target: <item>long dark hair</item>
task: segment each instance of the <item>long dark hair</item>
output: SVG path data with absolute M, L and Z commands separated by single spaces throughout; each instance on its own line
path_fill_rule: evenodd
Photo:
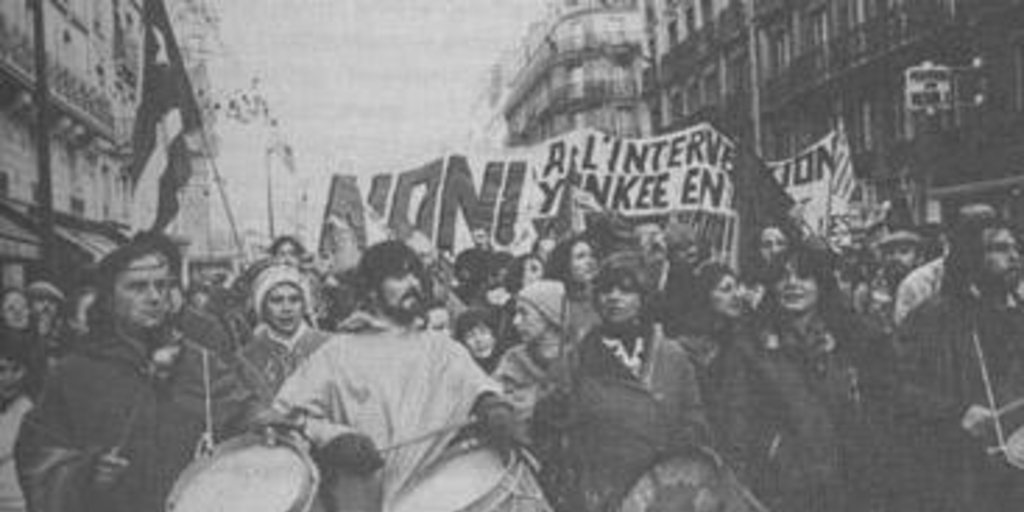
M 773 269 L 766 284 L 766 296 L 758 313 L 759 321 L 765 327 L 778 331 L 782 326 L 787 316 L 780 306 L 777 288 L 780 281 L 785 278 L 786 273 L 790 268 L 799 276 L 812 279 L 816 282 L 818 289 L 817 313 L 824 322 L 827 329 L 842 342 L 858 329 L 859 321 L 841 291 L 835 273 L 836 264 L 834 255 L 824 250 L 798 246 L 783 255 L 778 266 Z
M 737 274 L 729 265 L 719 262 L 713 262 L 699 266 L 693 282 L 693 309 L 686 313 L 686 318 L 678 327 L 693 334 L 712 334 L 723 328 L 726 321 L 718 313 L 713 310 L 710 297 L 714 289 L 727 277 L 738 278 Z M 673 332 L 669 334 L 677 334 Z
M 559 243 L 552 252 L 545 270 L 545 278 L 560 281 L 565 285 L 567 290 L 573 289 L 578 290 L 580 287 L 580 283 L 574 283 L 572 276 L 572 255 L 574 247 L 581 243 L 586 243 L 594 253 L 595 258 L 599 261 L 601 260 L 598 247 L 593 238 L 586 233 L 575 235 Z

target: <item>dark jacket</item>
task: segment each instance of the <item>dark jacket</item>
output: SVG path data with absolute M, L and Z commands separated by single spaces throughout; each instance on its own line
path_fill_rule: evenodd
M 603 344 L 603 332 L 599 326 L 583 339 L 573 376 L 572 393 L 556 406 L 538 404 L 536 422 L 542 425 L 552 425 L 552 413 L 565 415 L 559 432 L 564 438 L 562 458 L 547 454 L 546 460 L 563 465 L 560 492 L 563 496 L 555 499 L 567 510 L 596 512 L 616 509 L 637 479 L 657 462 L 706 441 L 708 435 L 706 418 L 700 398 L 694 370 L 686 354 L 676 342 L 650 334 L 645 337 L 647 354 L 638 378 L 618 362 Z M 541 402 L 559 399 L 557 394 Z
M 168 378 L 154 376 L 148 353 L 137 343 L 109 337 L 98 337 L 81 353 L 71 354 L 55 368 L 36 408 L 27 415 L 21 430 L 16 449 L 19 477 L 31 509 L 50 512 L 82 511 L 87 512 L 156 512 L 164 510 L 164 502 L 180 472 L 191 462 L 205 424 L 204 401 L 203 353 L 208 355 L 215 440 L 219 442 L 237 431 L 253 400 L 232 371 L 211 352 L 190 341 L 177 338 L 182 349 Z M 129 468 L 111 489 L 101 490 L 92 485 L 91 475 L 96 458 L 118 446 L 120 456 L 130 461 Z
M 981 512 L 1019 510 L 1021 497 L 1011 495 L 1015 489 L 1024 489 L 1019 470 L 1009 470 L 999 458 L 986 456 L 985 448 L 998 444 L 991 433 L 980 440 L 970 436 L 961 428 L 961 420 L 970 405 L 990 407 L 974 340 L 976 333 L 990 376 L 998 408 L 1024 396 L 1024 314 L 1020 310 L 984 304 L 975 297 L 944 295 L 935 298 L 910 313 L 901 328 L 898 345 L 902 380 L 900 390 L 901 409 L 906 412 L 903 418 L 903 438 L 912 449 L 912 458 L 903 476 L 921 509 L 940 511 L 969 510 Z M 1021 425 L 1012 423 L 1005 425 L 1008 433 Z
M 822 329 L 812 342 L 801 344 L 771 328 L 761 328 L 754 344 L 737 344 L 730 356 L 740 359 L 724 363 L 731 368 L 721 391 L 723 428 L 720 444 L 729 448 L 723 451 L 742 476 L 762 498 L 779 510 L 806 511 L 826 510 L 840 512 L 883 500 L 888 462 L 884 461 L 887 433 L 890 429 L 888 366 L 893 357 L 885 351 L 886 340 L 859 323 L 852 323 L 835 333 Z

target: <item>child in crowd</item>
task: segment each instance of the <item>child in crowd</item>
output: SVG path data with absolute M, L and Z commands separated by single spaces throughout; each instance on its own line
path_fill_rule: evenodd
M 492 315 L 490 311 L 480 308 L 472 308 L 462 313 L 457 319 L 455 326 L 455 339 L 466 347 L 476 362 L 489 374 L 495 369 L 500 358 L 497 348 L 497 341 L 492 324 Z

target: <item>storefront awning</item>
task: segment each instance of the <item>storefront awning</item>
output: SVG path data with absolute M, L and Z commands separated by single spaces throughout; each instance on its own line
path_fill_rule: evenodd
M 936 188 L 929 192 L 930 196 L 937 199 L 981 193 L 999 190 L 1009 190 L 1015 187 L 1020 187 L 1024 186 L 1024 175 L 992 180 L 979 181 L 958 185 Z
M 41 239 L 31 231 L 21 226 L 0 210 L 0 257 L 5 258 L 28 260 L 38 260 L 41 256 Z
M 76 246 L 86 252 L 94 261 L 98 261 L 118 247 L 117 243 L 106 236 L 78 229 L 57 225 L 55 229 L 56 234 L 64 240 Z

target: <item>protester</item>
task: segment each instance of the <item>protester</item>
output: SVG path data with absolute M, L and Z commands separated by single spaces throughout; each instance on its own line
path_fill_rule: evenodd
M 306 279 L 296 267 L 280 264 L 266 268 L 256 277 L 253 290 L 253 302 L 259 322 L 255 330 L 252 342 L 241 348 L 239 356 L 248 370 L 251 384 L 265 403 L 269 405 L 283 383 L 307 357 L 326 342 L 330 335 L 309 326 L 311 298 Z
M 940 294 L 909 313 L 900 331 L 903 413 L 907 418 L 908 441 L 914 448 L 913 470 L 903 475 L 903 481 L 918 501 L 913 504 L 918 510 L 947 511 L 1007 512 L 1019 509 L 1024 488 L 1021 472 L 986 451 L 989 446 L 999 447 L 1012 426 L 1001 424 L 1007 419 L 995 416 L 995 411 L 1024 397 L 1024 358 L 1019 345 L 1024 336 L 1024 318 L 1013 294 L 1022 273 L 1018 240 L 1012 226 L 996 218 L 981 216 L 962 221 L 952 233 Z
M 701 266 L 698 270 L 691 293 L 695 296 L 693 309 L 687 313 L 679 340 L 696 369 L 702 400 L 708 412 L 709 422 L 714 431 L 720 431 L 726 424 L 724 418 L 728 413 L 721 397 L 731 373 L 744 370 L 737 345 L 749 346 L 754 342 L 747 309 L 737 275 L 729 266 L 719 263 L 709 263 Z M 735 453 L 736 447 L 719 446 L 724 452 Z
M 491 268 L 491 260 L 492 252 L 476 247 L 462 251 L 455 260 L 455 277 L 458 283 L 455 289 L 455 293 L 462 303 L 469 307 L 482 305 L 486 303 L 486 296 L 488 275 Z
M 67 296 L 55 285 L 47 281 L 35 281 L 25 288 L 29 301 L 32 334 L 35 342 L 45 354 L 48 367 L 55 363 L 64 353 L 62 334 L 64 327 L 62 313 Z
M 655 299 L 655 320 L 661 323 L 670 336 L 677 336 L 683 329 L 683 322 L 695 306 L 693 290 L 696 270 L 700 262 L 701 250 L 696 231 L 689 225 L 676 222 L 669 224 L 666 230 L 666 243 L 668 270 L 660 275 L 664 276 L 658 283 L 659 294 Z
M 895 308 L 897 289 L 906 276 L 920 265 L 920 251 L 923 240 L 917 233 L 906 229 L 892 231 L 881 237 L 877 244 L 877 252 L 883 257 L 873 277 L 855 291 L 854 304 L 859 312 L 873 321 L 889 335 L 893 335 L 896 327 Z
M 798 512 L 834 512 L 870 510 L 882 499 L 887 484 L 885 455 L 888 444 L 886 406 L 893 358 L 883 337 L 852 315 L 838 289 L 829 255 L 802 248 L 789 251 L 779 260 L 775 276 L 768 281 L 768 293 L 762 308 L 762 324 L 754 345 L 736 344 L 746 370 L 728 374 L 720 396 L 726 411 L 723 446 L 739 447 L 741 455 L 733 461 L 744 480 L 750 484 L 771 509 Z
M 553 251 L 546 269 L 546 278 L 562 282 L 566 290 L 566 321 L 563 323 L 570 346 L 570 350 L 577 346 L 587 332 L 599 323 L 600 319 L 595 309 L 593 301 L 593 282 L 597 274 L 599 255 L 595 244 L 585 233 L 562 241 Z
M 644 220 L 636 224 L 633 229 L 633 237 L 645 259 L 645 263 L 652 278 L 652 283 L 655 292 L 663 291 L 668 278 L 669 270 L 668 252 L 665 229 L 655 220 Z
M 18 339 L 5 337 L 0 340 L 0 512 L 23 512 L 27 510 L 24 496 L 17 477 L 14 455 L 15 442 L 25 415 L 33 406 L 27 389 L 28 359 L 27 346 Z
M 328 496 L 342 474 L 364 475 L 368 486 L 379 488 L 386 511 L 416 483 L 417 472 L 435 462 L 456 433 L 456 428 L 419 443 L 406 444 L 383 453 L 379 449 L 442 427 L 460 425 L 472 417 L 480 418 L 485 437 L 497 446 L 514 444 L 517 430 L 511 406 L 500 399 L 501 388 L 479 368 L 466 350 L 444 333 L 416 329 L 425 307 L 423 266 L 412 251 L 401 242 L 389 241 L 372 246 L 363 253 L 359 266 L 365 305 L 342 326 L 343 333 L 313 353 L 280 390 L 277 403 L 282 412 L 308 411 L 306 432 L 317 448 Z
M 538 238 L 533 245 L 531 253 L 537 256 L 545 266 L 548 264 L 551 255 L 558 243 L 557 237 L 550 235 L 543 235 Z
M 476 363 L 488 374 L 494 371 L 502 355 L 499 350 L 498 343 L 493 324 L 495 317 L 494 312 L 481 308 L 472 308 L 460 314 L 455 323 L 454 334 L 455 340 L 465 346 Z
M 4 330 L 6 339 L 8 333 L 18 333 L 27 334 L 30 327 L 30 322 L 29 303 L 28 298 L 24 291 L 19 288 L 8 288 L 3 290 L 2 297 L 0 297 L 0 304 L 2 304 L 2 324 L 0 324 Z
M 67 357 L 53 372 L 36 407 L 25 418 L 16 447 L 17 469 L 31 510 L 48 511 L 91 510 L 135 512 L 162 511 L 170 488 L 198 449 L 230 435 L 244 419 L 253 398 L 215 354 L 180 335 L 170 324 L 169 294 L 181 267 L 176 247 L 164 237 L 145 235 L 111 253 L 100 264 L 97 273 L 98 296 L 90 317 L 93 342 Z M 212 404 L 208 417 L 207 400 Z
M 533 253 L 529 253 L 516 257 L 510 267 L 505 282 L 505 287 L 511 294 L 516 295 L 527 286 L 544 278 L 545 271 L 544 267 L 544 263 L 541 257 Z
M 271 258 L 276 262 L 292 265 L 297 267 L 301 265 L 307 256 L 307 251 L 300 241 L 295 237 L 288 235 L 283 235 L 276 238 L 272 243 L 268 251 Z
M 563 331 L 565 296 L 564 286 L 557 281 L 539 280 L 527 285 L 518 293 L 516 301 L 516 312 L 513 323 L 522 343 L 505 352 L 493 376 L 502 383 L 506 395 L 516 408 L 517 416 L 524 425 L 529 425 L 536 402 L 553 392 L 557 384 L 553 369 L 566 354 L 563 349 Z
M 904 321 L 909 313 L 932 298 L 938 295 L 944 279 L 945 258 L 941 257 L 932 260 L 913 271 L 903 279 L 897 290 L 894 309 L 894 321 L 898 325 Z M 960 223 L 971 222 L 975 219 L 996 218 L 997 214 L 993 208 L 987 204 L 973 203 L 961 208 L 954 223 L 954 230 Z
M 556 468 L 554 482 L 547 485 L 560 509 L 584 512 L 616 510 L 635 481 L 657 462 L 708 442 L 709 435 L 694 370 L 686 354 L 678 344 L 666 339 L 650 321 L 649 301 L 652 288 L 642 254 L 633 252 L 614 254 L 603 264 L 595 282 L 595 300 L 600 316 L 600 324 L 587 333 L 579 348 L 578 362 L 571 368 L 571 388 L 551 395 L 536 405 L 534 433 L 546 449 L 541 452 L 541 462 Z M 562 437 L 564 442 L 543 441 L 545 437 Z

